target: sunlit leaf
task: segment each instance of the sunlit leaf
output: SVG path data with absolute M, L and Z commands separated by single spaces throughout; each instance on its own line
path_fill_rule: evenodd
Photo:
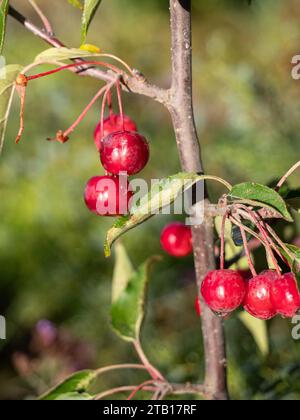
M 9 5 L 9 0 L 2 0 L 0 7 L 0 54 L 1 54 L 3 50 L 5 37 L 6 29 L 6 24 L 8 11 Z
M 240 320 L 251 333 L 259 349 L 264 356 L 269 355 L 269 341 L 267 325 L 266 321 L 263 321 L 255 318 L 246 312 L 244 312 L 239 315 Z
M 90 370 L 81 371 L 74 374 L 52 389 L 40 397 L 40 400 L 56 400 L 65 399 L 68 395 L 70 397 L 68 399 L 75 399 L 86 399 L 87 391 L 89 387 L 94 380 L 96 376 L 95 372 Z
M 289 212 L 286 204 L 282 197 L 274 190 L 266 186 L 260 184 L 248 182 L 234 186 L 231 191 L 230 196 L 233 200 L 240 200 L 247 204 L 257 207 L 267 208 L 273 210 L 277 212 L 285 219 L 290 222 L 294 221 L 293 220 Z
M 153 257 L 139 267 L 139 269 L 132 276 L 129 280 L 126 287 L 113 304 L 111 309 L 112 325 L 117 334 L 127 341 L 136 341 L 139 337 L 141 328 L 144 318 L 144 309 L 146 297 L 146 288 L 149 278 L 149 271 L 153 263 L 161 259 L 159 257 Z
M 84 43 L 86 39 L 87 34 L 89 27 L 98 8 L 101 2 L 101 0 L 84 0 L 84 5 L 82 19 L 82 31 L 81 29 L 82 35 L 82 43 Z
M 60 61 L 69 60 L 77 58 L 96 57 L 97 57 L 102 54 L 96 53 L 98 54 L 96 54 L 86 50 L 73 48 L 70 49 L 65 47 L 60 47 L 62 48 L 49 48 L 43 51 L 43 52 L 36 56 L 35 61 L 36 62 L 43 62 Z
M 12 101 L 15 90 L 15 81 L 18 75 L 22 71 L 22 67 L 18 65 L 9 65 L 1 69 L 0 76 L 0 153 L 1 153 L 3 146 L 9 114 L 10 113 Z
M 141 224 L 158 213 L 164 208 L 171 205 L 174 201 L 198 182 L 210 179 L 220 182 L 229 187 L 229 185 L 224 181 L 216 177 L 186 173 L 180 173 L 161 180 L 160 182 L 153 185 L 149 193 L 142 197 L 138 204 L 131 207 L 129 216 L 119 218 L 108 232 L 105 244 L 105 254 L 108 258 L 111 253 L 111 248 L 114 242 L 127 231 Z

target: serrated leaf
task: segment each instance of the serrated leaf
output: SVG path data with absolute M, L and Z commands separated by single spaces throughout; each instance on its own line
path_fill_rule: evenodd
M 49 48 L 45 50 L 41 53 L 36 56 L 35 62 L 47 62 L 62 61 L 74 59 L 79 58 L 98 57 L 102 54 L 98 53 L 97 54 L 78 48 L 71 48 L 71 49 L 64 47 L 60 48 Z
M 73 6 L 81 10 L 83 9 L 83 5 L 81 1 L 79 0 L 68 0 L 68 4 L 69 3 Z
M 22 67 L 18 65 L 9 65 L 1 69 L 0 76 L 0 154 L 3 147 L 4 139 L 6 131 L 7 123 L 15 90 L 15 81 L 18 75 L 22 71 Z
M 74 399 L 75 393 L 78 397 L 86 395 L 88 388 L 91 384 L 95 378 L 95 372 L 91 370 L 84 370 L 86 371 L 81 371 L 74 374 L 46 393 L 42 395 L 39 399 L 42 400 L 57 400 L 62 399 L 63 395 L 64 396 L 72 394 Z
M 207 178 L 206 176 L 199 176 L 195 174 L 183 173 L 178 174 L 162 180 L 151 188 L 150 192 L 143 197 L 137 205 L 133 206 L 130 210 L 130 216 L 123 217 L 119 218 L 113 226 L 108 232 L 105 244 L 105 255 L 108 257 L 111 253 L 111 248 L 114 242 L 126 232 L 144 222 L 156 214 L 165 207 L 172 204 L 180 195 L 190 188 L 196 183 Z
M 96 12 L 101 2 L 101 0 L 84 0 L 84 5 L 82 19 L 82 27 L 81 31 L 82 37 L 82 43 L 85 43 L 86 38 L 89 27 Z
M 138 269 L 129 280 L 127 285 L 116 301 L 112 304 L 111 311 L 112 325 L 117 334 L 127 341 L 136 341 L 139 337 L 141 328 L 144 318 L 144 308 L 146 297 L 146 289 L 149 278 L 149 271 L 154 262 L 160 261 L 160 257 L 152 257 L 142 265 Z
M 274 190 L 266 186 L 260 184 L 248 182 L 234 186 L 231 191 L 230 196 L 233 200 L 240 200 L 247 204 L 257 207 L 268 208 L 274 210 L 280 214 L 286 221 L 292 222 L 293 220 L 291 215 L 289 212 L 286 204 L 282 197 Z
M 257 345 L 263 356 L 267 356 L 269 353 L 269 341 L 267 325 L 266 321 L 263 321 L 255 318 L 246 312 L 244 312 L 239 315 L 239 318 L 244 325 L 251 333 Z
M 2 0 L 0 7 L 0 53 L 1 55 L 3 50 L 4 44 L 6 30 L 6 27 L 7 17 L 9 5 L 9 0 Z
M 130 279 L 134 273 L 134 269 L 129 257 L 124 246 L 120 243 L 116 244 L 115 259 L 115 264 L 113 276 L 112 287 L 112 301 L 113 303 L 117 301 L 126 288 Z

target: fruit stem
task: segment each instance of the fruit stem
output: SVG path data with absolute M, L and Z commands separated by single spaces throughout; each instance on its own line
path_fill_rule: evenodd
M 223 270 L 224 270 L 225 266 L 225 232 L 226 222 L 228 217 L 228 213 L 226 212 L 222 219 L 221 232 L 221 241 L 220 260 L 220 269 Z
M 265 243 L 265 247 L 267 252 L 271 258 L 275 268 L 279 276 L 281 276 L 281 270 L 279 266 L 269 241 L 269 236 L 263 225 L 261 220 L 257 214 L 253 211 L 252 211 L 247 207 L 243 205 L 238 205 L 239 208 L 242 208 L 247 212 L 251 219 L 257 227 L 261 234 L 263 238 Z
M 110 117 L 112 117 L 114 113 L 113 108 L 112 99 L 111 90 L 109 90 L 107 96 L 107 102 L 109 110 Z
M 266 227 L 269 232 L 276 241 L 286 253 L 292 260 L 294 260 L 294 256 L 290 251 L 286 245 L 280 238 L 272 228 L 267 224 Z
M 92 65 L 101 66 L 108 68 L 116 73 L 120 75 L 124 74 L 121 70 L 114 66 L 108 63 L 95 61 L 86 61 L 83 63 L 78 63 L 78 62 L 58 67 L 49 71 L 30 76 L 26 77 L 28 81 L 34 80 L 47 76 L 57 73 L 64 70 L 70 69 L 76 67 L 80 67 L 88 65 Z
M 71 126 L 71 127 L 64 132 L 64 136 L 67 137 L 68 137 L 70 133 L 74 131 L 74 130 L 85 117 L 94 104 L 108 88 L 109 85 L 109 89 L 113 84 L 113 83 L 110 84 L 105 86 L 100 89 L 88 105 L 80 115 L 77 119 Z
M 104 122 L 105 112 L 105 108 L 107 101 L 109 104 L 109 100 L 111 100 L 111 95 L 110 90 L 112 86 L 109 85 L 107 88 L 103 97 L 101 109 L 100 124 L 101 124 L 100 133 L 101 139 L 103 139 L 104 135 Z
M 243 224 L 241 222 L 240 227 L 240 229 L 243 241 L 245 251 L 248 261 L 249 267 L 253 277 L 257 277 L 257 273 L 254 266 L 249 248 L 246 234 Z
M 17 145 L 21 139 L 22 136 L 24 131 L 24 118 L 25 108 L 26 94 L 27 88 L 24 84 L 23 86 L 17 86 L 17 90 L 20 96 L 20 102 L 21 100 L 20 109 L 20 124 L 19 131 L 15 141 Z
M 122 97 L 120 85 L 120 80 L 118 79 L 116 83 L 116 87 L 118 100 L 119 106 L 119 110 L 121 118 L 123 131 L 125 131 L 125 127 L 124 114 L 123 110 Z

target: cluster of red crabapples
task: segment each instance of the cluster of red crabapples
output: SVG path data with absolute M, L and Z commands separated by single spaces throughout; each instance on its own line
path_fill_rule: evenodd
M 202 297 L 209 308 L 219 316 L 226 317 L 241 306 L 253 317 L 263 320 L 269 320 L 278 315 L 288 318 L 293 318 L 298 312 L 300 308 L 300 296 L 296 276 L 290 272 L 282 274 L 277 263 L 275 263 L 276 270 L 266 270 L 258 275 L 254 268 L 242 225 L 237 219 L 232 218 L 241 229 L 251 271 L 245 270 L 236 270 L 224 269 L 225 264 L 224 257 L 224 234 L 222 230 L 221 263 L 221 268 L 208 273 L 202 283 L 201 290 Z M 192 253 L 192 234 L 190 228 L 181 223 L 171 223 L 161 233 L 161 247 L 169 254 L 175 257 L 183 257 Z M 267 250 L 272 253 L 275 262 L 274 254 L 270 246 L 271 242 L 267 232 L 266 224 L 255 214 L 255 220 L 264 239 L 268 241 Z M 199 296 L 195 300 L 195 312 L 200 316 L 202 311 Z M 254 213 L 249 211 L 250 218 L 254 218 Z M 277 247 L 273 244 L 274 248 L 278 251 Z M 272 231 L 269 225 L 268 230 Z M 242 211 L 245 212 L 245 206 Z
M 95 176 L 88 181 L 85 191 L 85 202 L 89 210 L 100 216 L 119 216 L 128 214 L 130 200 L 133 195 L 127 177 L 138 173 L 147 165 L 149 158 L 149 144 L 145 137 L 137 132 L 137 127 L 134 121 L 123 113 L 120 99 L 120 114 L 114 114 L 112 107 L 110 93 L 109 91 L 107 98 L 110 114 L 105 120 L 102 112 L 101 120 L 97 125 L 94 132 L 94 138 L 95 144 L 100 155 L 101 162 L 106 172 L 106 176 Z M 124 178 L 122 174 L 126 175 Z

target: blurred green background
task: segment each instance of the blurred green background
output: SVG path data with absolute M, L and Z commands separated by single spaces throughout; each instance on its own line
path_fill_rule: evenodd
M 9 124 L 4 150 L 0 160 L 0 313 L 7 318 L 7 341 L 0 341 L 0 399 L 16 399 L 36 396 L 65 375 L 76 369 L 137 361 L 134 351 L 111 332 L 109 319 L 110 291 L 113 261 L 103 259 L 103 240 L 113 220 L 98 218 L 87 211 L 82 198 L 85 184 L 91 176 L 103 173 L 93 142 L 93 130 L 99 116 L 97 105 L 65 145 L 46 142 L 46 138 L 69 126 L 98 89 L 99 82 L 64 73 L 31 83 L 28 91 L 25 136 L 17 148 L 14 143 L 18 125 L 19 103 L 15 102 Z M 291 59 L 300 49 L 300 8 L 297 0 L 254 0 L 250 8 L 246 0 L 194 1 L 194 83 L 195 111 L 207 173 L 223 177 L 234 183 L 249 180 L 266 183 L 283 174 L 299 157 L 300 104 L 299 95 L 300 83 L 291 78 Z M 195 289 L 192 258 L 177 261 L 166 256 L 153 273 L 150 285 L 150 299 L 143 340 L 146 353 L 171 381 L 200 381 L 203 376 L 203 357 L 200 324 L 194 312 Z M 154 82 L 168 87 L 170 76 L 170 50 L 168 4 L 167 0 L 103 0 L 88 36 L 88 41 L 123 58 L 134 67 L 140 69 Z M 263 358 L 253 339 L 237 317 L 233 316 L 226 324 L 229 355 L 230 389 L 234 399 L 300 399 L 300 344 L 291 339 L 291 322 L 277 318 L 269 323 L 271 353 Z M 178 172 L 180 168 L 169 115 L 161 106 L 143 97 L 124 95 L 126 113 L 136 120 L 140 129 L 151 141 L 151 162 L 141 175 L 148 180 Z M 72 47 L 80 46 L 80 11 L 70 6 L 66 0 L 38 0 L 38 4 L 46 11 L 59 38 Z M 159 236 L 161 228 L 171 217 L 159 216 L 128 234 L 123 242 L 136 266 L 150 255 L 160 253 Z M 47 46 L 9 17 L 5 54 L 8 63 L 28 64 Z M 136 373 L 126 372 L 103 379 L 100 387 L 133 383 L 140 378 Z M 39 25 L 38 19 L 25 0 L 13 0 L 12 4 Z M 211 194 L 216 198 L 221 191 L 211 185 Z M 299 174 L 290 179 L 293 185 L 299 185 Z M 47 351 L 47 341 L 54 337 L 55 344 Z M 51 325 L 40 320 L 50 320 L 58 330 Z

